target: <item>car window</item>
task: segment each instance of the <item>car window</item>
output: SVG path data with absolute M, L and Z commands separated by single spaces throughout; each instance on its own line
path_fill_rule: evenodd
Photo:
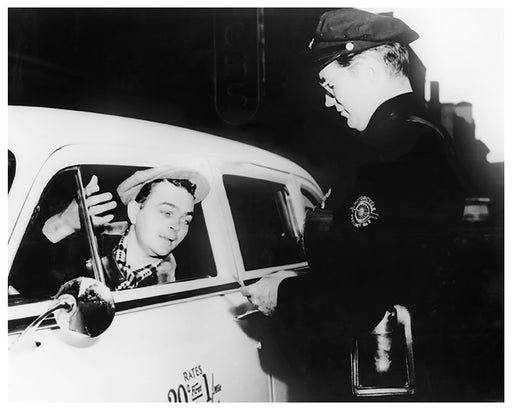
M 76 169 L 68 169 L 60 172 L 51 180 L 44 190 L 30 220 L 12 265 L 8 278 L 9 292 L 9 299 L 17 299 L 24 300 L 46 298 L 55 294 L 61 285 L 71 279 L 81 276 L 95 277 L 90 269 L 90 250 L 88 242 L 82 228 L 63 239 L 54 243 L 48 238 L 55 238 L 58 233 L 59 220 L 67 217 L 66 210 L 73 206 L 78 207 L 76 200 L 77 190 Z
M 288 191 L 284 184 L 263 180 L 232 175 L 224 175 L 223 180 L 232 214 L 245 268 L 248 271 L 262 268 L 280 266 L 304 261 L 305 257 L 299 242 L 299 235 L 296 222 L 290 204 Z
M 14 155 L 9 149 L 8 152 L 8 191 L 9 193 L 11 187 L 14 180 L 16 169 L 16 160 Z
M 112 271 L 116 272 L 113 255 L 121 238 L 130 228 L 126 207 L 122 203 L 116 190 L 120 183 L 143 167 L 101 165 L 82 165 L 81 169 L 84 186 L 88 183 L 93 175 L 97 176 L 101 192 L 111 192 L 118 205 L 115 209 L 106 213 L 114 213 L 114 219 L 106 226 L 96 229 L 96 236 L 98 248 L 108 285 L 112 290 L 116 290 L 118 283 L 109 280 Z M 165 283 L 216 276 L 217 273 L 202 207 L 202 203 L 195 204 L 193 217 L 190 223 L 188 233 L 181 243 L 171 252 L 175 263 L 174 277 L 170 276 L 169 272 L 164 269 L 158 269 L 158 283 Z M 158 284 L 149 280 L 143 283 L 138 287 Z
M 301 187 L 301 193 L 303 197 L 305 208 L 307 210 L 312 210 L 316 208 L 316 207 L 320 205 L 320 199 L 305 187 Z

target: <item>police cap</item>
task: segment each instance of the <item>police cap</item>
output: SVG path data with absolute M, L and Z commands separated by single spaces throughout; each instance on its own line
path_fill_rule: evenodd
M 321 16 L 313 38 L 309 45 L 313 63 L 319 70 L 342 55 L 356 54 L 362 51 L 384 44 L 397 42 L 405 46 L 420 37 L 418 34 L 410 28 L 400 19 L 388 16 L 376 14 L 353 8 L 345 8 L 326 12 Z

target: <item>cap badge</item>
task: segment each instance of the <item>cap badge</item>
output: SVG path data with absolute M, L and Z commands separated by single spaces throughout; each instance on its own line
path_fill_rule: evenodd
M 361 196 L 354 201 L 354 205 L 350 208 L 352 212 L 351 215 L 351 222 L 356 228 L 360 228 L 368 226 L 372 221 L 374 219 L 378 219 L 379 214 L 375 212 L 376 208 L 375 204 L 369 197 L 365 196 Z
M 351 51 L 354 49 L 354 44 L 351 42 L 347 42 L 345 46 L 346 50 Z

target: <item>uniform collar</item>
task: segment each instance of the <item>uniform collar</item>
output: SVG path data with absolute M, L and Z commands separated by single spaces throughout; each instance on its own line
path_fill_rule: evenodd
M 378 146 L 385 145 L 394 140 L 397 131 L 396 127 L 399 127 L 403 123 L 396 120 L 404 119 L 413 114 L 418 115 L 423 117 L 427 116 L 426 106 L 420 102 L 418 98 L 414 96 L 412 92 L 408 92 L 394 97 L 386 101 L 379 106 L 374 113 L 371 118 L 366 129 L 362 133 L 362 141 L 366 144 L 374 146 Z
M 401 94 L 390 99 L 381 104 L 375 111 L 370 120 L 367 128 L 364 132 L 365 134 L 374 132 L 380 128 L 384 122 L 398 118 L 402 118 L 410 114 L 426 114 L 426 107 L 419 102 L 412 92 Z
M 400 156 L 409 149 L 414 142 L 414 137 L 405 121 L 407 117 L 413 114 L 425 117 L 427 112 L 425 105 L 410 92 L 396 96 L 382 103 L 373 114 L 365 131 L 361 132 L 361 142 L 365 148 L 364 149 L 363 162 L 386 162 Z

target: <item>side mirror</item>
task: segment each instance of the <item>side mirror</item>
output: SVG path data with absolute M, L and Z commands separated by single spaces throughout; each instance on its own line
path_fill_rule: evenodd
M 115 313 L 115 306 L 113 298 L 109 288 L 95 279 L 84 277 L 80 277 L 67 282 L 61 287 L 55 296 L 55 302 L 50 308 L 31 323 L 16 340 L 10 348 L 12 349 L 26 344 L 27 341 L 32 340 L 31 336 L 46 317 L 53 313 L 57 323 L 61 329 L 69 331 L 70 333 L 89 338 L 97 337 L 105 331 L 110 325 L 113 320 Z
M 60 328 L 81 334 L 87 337 L 96 337 L 103 333 L 110 325 L 113 320 L 115 313 L 115 304 L 111 293 L 108 287 L 96 280 L 91 278 L 81 277 L 70 281 L 62 285 L 55 297 L 57 301 L 63 302 L 68 305 L 54 312 L 55 318 Z

